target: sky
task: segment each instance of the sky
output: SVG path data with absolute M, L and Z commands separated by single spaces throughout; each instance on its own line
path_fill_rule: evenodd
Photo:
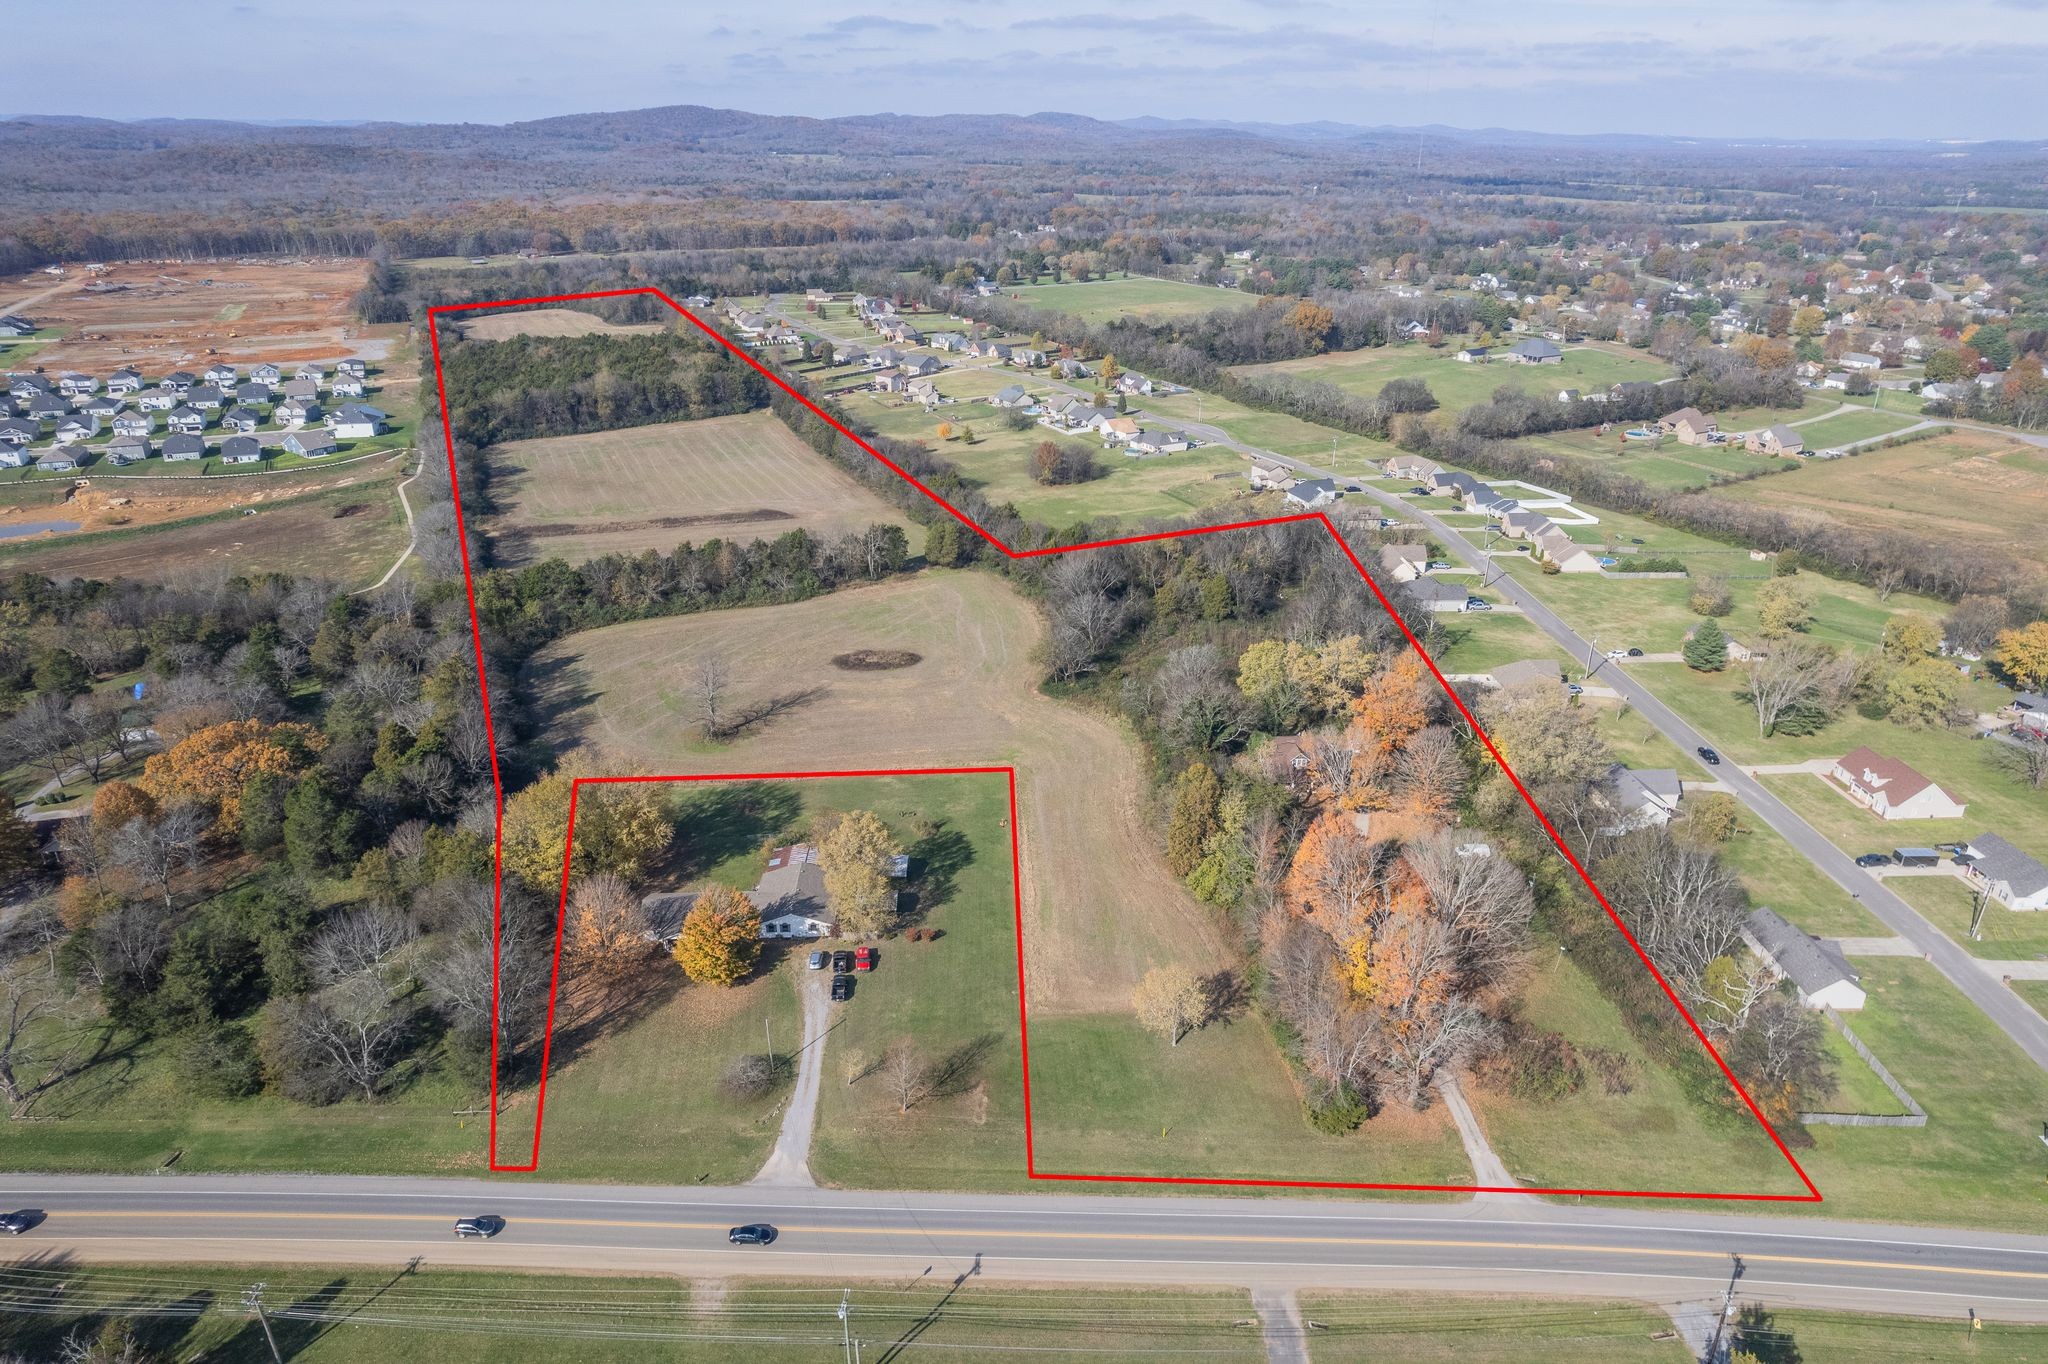
M 6 27 L 14 53 L 61 53 L 89 42 L 96 79 L 12 82 L 7 113 L 288 120 L 514 121 L 560 114 L 688 104 L 803 115 L 1069 112 L 1087 115 L 1505 128 L 1564 133 L 1628 132 L 1719 137 L 1976 139 L 2048 137 L 2048 0 L 1636 0 L 1460 0 L 1074 0 L 1066 7 L 1008 1 L 780 0 L 754 6 L 686 0 L 606 0 L 579 5 L 511 0 L 366 1 L 329 14 L 290 0 L 77 0 L 15 6 Z

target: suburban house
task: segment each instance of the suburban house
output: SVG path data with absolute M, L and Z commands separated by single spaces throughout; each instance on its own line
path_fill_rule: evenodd
M 187 405 L 205 411 L 217 411 L 225 405 L 225 396 L 220 388 L 209 383 L 192 386 L 185 395 Z
M 169 373 L 160 380 L 160 385 L 181 397 L 198 381 L 191 372 L 179 370 Z
M 919 378 L 939 373 L 942 367 L 936 359 L 930 356 L 904 355 L 898 367 L 906 378 Z
M 1882 363 L 1879 356 L 1860 352 L 1844 352 L 1837 362 L 1846 371 L 1868 371 L 1880 369 Z
M 863 346 L 853 343 L 839 343 L 833 348 L 832 357 L 835 364 L 842 365 L 865 362 L 869 353 Z
M 1426 570 L 1428 558 L 1426 547 L 1420 545 L 1388 544 L 1380 547 L 1379 556 L 1380 565 L 1385 575 L 1397 582 L 1411 582 L 1423 576 Z
M 1470 595 L 1466 587 L 1443 579 L 1424 576 L 1406 584 L 1406 589 L 1422 607 L 1430 611 L 1442 613 L 1464 611 Z
M 366 405 L 346 404 L 331 415 L 330 424 L 335 435 L 341 439 L 364 439 L 382 434 L 385 429 L 386 414 L 379 409 Z
M 1547 532 L 1555 532 L 1556 528 L 1549 518 L 1538 512 L 1525 509 L 1517 509 L 1506 512 L 1499 517 L 1499 526 L 1502 533 L 1510 538 L 1521 540 L 1533 540 Z
M 1114 417 L 1100 424 L 1105 441 L 1111 443 L 1119 443 L 1130 438 L 1141 429 L 1136 419 L 1127 415 Z
M 138 412 L 122 412 L 114 417 L 112 424 L 113 433 L 117 436 L 148 436 L 154 428 L 154 421 L 149 415 Z
M 1562 531 L 1555 530 L 1537 536 L 1535 540 L 1537 551 L 1541 558 L 1555 564 L 1562 573 L 1597 573 L 1603 570 L 1596 555 L 1587 547 L 1572 540 Z
M 24 415 L 33 420 L 60 420 L 69 414 L 69 404 L 64 400 L 54 395 L 38 395 L 27 400 L 24 404 Z
M 204 370 L 203 378 L 210 385 L 231 385 L 237 382 L 239 377 L 235 366 L 224 362 L 218 362 Z
M 2048 736 L 2048 695 L 2031 692 L 2019 692 L 2005 709 L 2012 717 L 2014 729 Z
M 1828 774 L 1845 788 L 1852 799 L 1883 819 L 1961 818 L 1967 807 L 1950 793 L 1903 762 L 1879 754 L 1866 746 L 1857 748 L 1839 760 Z
M 905 357 L 903 353 L 893 347 L 884 347 L 867 353 L 863 362 L 871 369 L 891 368 L 900 364 Z
M 1067 380 L 1080 380 L 1094 377 L 1094 371 L 1084 362 L 1074 359 L 1061 359 L 1055 363 L 1055 368 L 1060 378 Z
M 1682 791 L 1681 779 L 1675 769 L 1632 769 L 1623 764 L 1615 764 L 1609 770 L 1606 796 L 1612 805 L 1617 823 L 1599 830 L 1603 835 L 1618 836 L 1634 830 L 1668 823 L 1677 812 Z
M 1012 384 L 998 390 L 989 400 L 991 404 L 998 407 L 1019 409 L 1031 406 L 1032 399 L 1022 386 Z
M 145 460 L 151 452 L 147 438 L 136 436 L 125 436 L 114 439 L 107 448 L 109 461 L 120 466 Z
M 315 400 L 299 398 L 289 398 L 275 407 L 272 415 L 278 423 L 284 425 L 298 425 L 321 421 L 322 409 Z
M 1855 1011 L 1863 1007 L 1866 997 L 1859 978 L 1838 946 L 1802 932 L 1768 907 L 1757 907 L 1747 917 L 1741 936 L 1746 945 L 1760 958 L 1777 978 L 1791 982 L 1803 1004 L 1810 1008 Z
M 1336 485 L 1331 479 L 1323 478 L 1310 480 L 1297 480 L 1288 490 L 1285 501 L 1290 505 L 1308 509 L 1319 508 L 1335 501 L 1340 494 Z
M 203 458 L 207 446 L 202 436 L 182 432 L 165 437 L 159 450 L 166 461 L 181 461 Z
M 107 380 L 107 393 L 116 396 L 128 396 L 139 392 L 142 387 L 141 375 L 133 369 L 120 369 L 112 373 Z
M 0 444 L 17 447 L 26 446 L 40 438 L 40 423 L 34 422 L 19 418 L 8 418 L 0 421 Z
M 1710 443 L 1710 438 L 1718 432 L 1718 424 L 1714 419 L 1707 417 L 1694 407 L 1685 407 L 1668 414 L 1659 420 L 1659 429 L 1667 434 L 1675 435 L 1682 444 L 1697 446 Z
M 893 368 L 875 373 L 871 381 L 872 391 L 887 393 L 900 393 L 906 390 L 909 382 L 901 371 Z
M 942 396 L 929 378 L 917 378 L 909 381 L 905 387 L 906 396 L 913 401 L 920 402 L 928 408 L 934 407 L 942 401 Z
M 290 453 L 304 457 L 319 457 L 334 453 L 338 448 L 338 441 L 333 433 L 323 429 L 309 429 L 290 432 L 283 438 L 282 447 Z
M 1160 455 L 1184 451 L 1190 447 L 1184 434 L 1149 428 L 1142 428 L 1123 443 L 1126 455 Z
M 1029 347 L 1017 347 L 1012 350 L 1009 361 L 1012 365 L 1029 368 L 1043 367 L 1050 363 L 1048 353 L 1042 350 Z
M 1142 396 L 1150 396 L 1155 390 L 1154 381 L 1140 373 L 1126 371 L 1117 378 L 1115 385 L 1118 391 L 1127 395 Z
M 102 395 L 88 399 L 78 405 L 78 411 L 90 414 L 103 420 L 110 420 L 123 406 L 121 399 L 113 396 Z
M 1310 740 L 1306 734 L 1275 736 L 1263 752 L 1264 765 L 1268 776 L 1294 790 L 1301 790 L 1309 786 L 1311 761 Z
M 77 372 L 66 372 L 60 376 L 56 389 L 66 397 L 77 398 L 88 396 L 98 390 L 100 383 L 97 377 Z
M 1428 479 L 1427 484 L 1433 493 L 1450 493 L 1463 499 L 1480 491 L 1484 485 L 1471 474 L 1460 471 L 1439 470 Z
M 224 429 L 230 429 L 242 434 L 251 434 L 263 424 L 264 418 L 253 408 L 237 406 L 223 415 L 221 424 Z
M 33 336 L 38 329 L 37 324 L 27 317 L 17 314 L 8 314 L 0 317 L 0 338 L 19 339 Z
M 1964 880 L 1970 885 L 1989 894 L 1990 898 L 2012 911 L 2048 911 L 2048 867 L 1998 835 L 1987 832 L 1973 837 L 1965 846 L 1965 854 L 1956 860 L 1963 865 Z
M 1403 454 L 1387 459 L 1384 468 L 1388 476 L 1426 482 L 1441 471 L 1441 466 L 1430 460 L 1415 455 Z
M 316 385 L 323 383 L 328 376 L 324 366 L 314 362 L 307 362 L 294 369 L 294 381 L 312 382 Z
M 1825 375 L 1819 382 L 1819 386 L 1825 389 L 1840 390 L 1846 390 L 1848 384 L 1849 374 L 1845 371 L 1834 371 Z
M 1561 667 L 1556 661 L 1545 659 L 1522 659 L 1496 666 L 1490 674 L 1496 687 L 1504 689 L 1533 684 L 1544 684 L 1554 688 L 1563 687 L 1564 680 Z
M 70 471 L 79 467 L 77 455 L 67 447 L 58 447 L 45 452 L 38 462 L 38 468 L 53 471 Z
M 1488 349 L 1483 347 L 1469 347 L 1458 350 L 1454 357 L 1457 361 L 1465 363 L 1485 363 L 1488 359 Z
M 315 381 L 302 378 L 295 378 L 278 385 L 278 389 L 284 399 L 310 402 L 318 399 L 319 387 Z
M 279 366 L 265 362 L 254 366 L 250 372 L 249 378 L 253 382 L 274 387 L 283 379 L 282 371 Z
M 744 893 L 760 916 L 759 936 L 765 939 L 788 938 L 825 938 L 838 936 L 838 925 L 830 909 L 817 850 L 803 843 L 772 849 L 767 867 L 753 889 Z M 647 925 L 645 936 L 670 948 L 679 936 L 684 919 L 698 897 L 696 892 L 655 893 L 642 899 Z M 903 858 L 891 867 L 891 875 L 900 877 L 908 871 Z
M 93 438 L 99 434 L 100 424 L 98 417 L 90 414 L 80 414 L 66 419 L 58 424 L 54 433 L 54 440 L 60 444 L 68 444 Z
M 364 395 L 367 383 L 360 377 L 338 373 L 330 385 L 330 392 L 337 397 L 358 398 Z
M 965 352 L 968 347 L 967 339 L 963 334 L 955 332 L 944 332 L 929 335 L 926 342 L 930 347 L 946 352 Z
M 234 465 L 254 463 L 262 459 L 262 447 L 256 437 L 245 435 L 236 435 L 223 440 L 221 451 L 223 463 Z
M 1775 424 L 1762 430 L 1749 435 L 1745 442 L 1745 449 L 1752 454 L 1775 456 L 1796 456 L 1804 451 L 1803 437 L 1792 427 L 1782 424 Z
M 345 375 L 359 380 L 367 378 L 367 367 L 366 362 L 358 358 L 351 357 L 340 360 L 335 366 L 337 375 Z
M 1507 352 L 1507 357 L 1511 362 L 1526 364 L 1561 364 L 1562 354 L 1558 347 L 1548 340 L 1533 338 L 1519 343 Z
M 178 395 L 167 387 L 161 387 L 141 394 L 137 399 L 137 407 L 144 411 L 168 411 L 180 405 Z
M 1257 491 L 1272 491 L 1285 489 L 1296 477 L 1293 470 L 1285 466 L 1262 459 L 1255 459 L 1247 475 L 1250 485 Z

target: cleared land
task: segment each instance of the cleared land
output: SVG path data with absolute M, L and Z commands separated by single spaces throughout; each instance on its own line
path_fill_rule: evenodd
M 1349 1293 L 1324 1290 L 1300 1294 L 1302 1316 L 1324 1328 L 1310 1336 L 1310 1358 L 1317 1364 L 1349 1364 L 1386 1360 L 1421 1361 L 1455 1360 L 1472 1364 L 1618 1364 L 1624 1361 L 1688 1361 L 1692 1355 L 1675 1336 L 1668 1316 L 1640 1303 Z
M 22 509 L 5 520 L 72 519 L 98 531 L 0 542 L 0 572 L 33 571 L 56 579 L 124 577 L 159 583 L 210 570 L 238 573 L 277 571 L 329 578 L 362 587 L 381 577 L 407 544 L 408 532 L 394 489 L 405 455 L 348 466 L 308 483 L 282 475 L 211 481 L 201 495 L 186 495 L 185 488 L 200 489 L 196 480 L 123 483 L 118 494 L 81 496 L 81 515 L 61 502 Z M 153 515 L 156 496 L 177 507 L 176 520 Z M 132 498 L 129 508 L 109 506 L 114 495 Z M 126 526 L 114 519 L 132 513 L 136 524 Z
M 1797 472 L 1724 490 L 1724 495 L 1767 503 L 1779 509 L 1804 510 L 1825 521 L 1870 530 L 1898 529 L 1939 541 L 2018 554 L 2048 566 L 2048 552 L 2037 530 L 2048 517 L 2048 473 L 2037 449 L 2013 438 L 1975 430 L 1953 429 L 1934 437 L 1832 461 L 1802 463 Z M 1802 430 L 1811 442 L 1821 424 Z
M 1455 348 L 1435 350 L 1416 344 L 1326 354 L 1245 368 L 1247 374 L 1278 374 L 1330 383 L 1361 396 L 1374 396 L 1390 379 L 1422 378 L 1445 409 L 1460 410 L 1486 400 L 1496 388 L 1507 386 L 1522 391 L 1553 395 L 1562 388 L 1606 389 L 1616 382 L 1659 379 L 1670 375 L 1669 367 L 1651 357 L 1587 346 L 1565 346 L 1559 364 L 1467 363 L 1454 360 Z
M 666 329 L 666 323 L 616 324 L 587 312 L 571 308 L 543 308 L 528 310 L 482 312 L 459 324 L 465 338 L 479 340 L 502 340 L 517 336 L 579 336 L 591 334 L 622 335 L 655 333 Z
M 1809 450 L 1821 450 L 1845 445 L 1898 431 L 1914 424 L 1913 418 L 1865 410 L 1843 412 L 1801 425 L 1797 428 Z
M 574 635 L 541 652 L 530 667 L 544 731 L 563 749 L 594 750 L 601 770 L 750 771 L 1017 764 L 1033 1013 L 1098 1009 L 1104 999 L 1123 1000 L 1147 967 L 1170 959 L 1202 964 L 1225 955 L 1212 917 L 1167 873 L 1149 815 L 1136 747 L 1116 724 L 1090 711 L 1052 701 L 1036 691 L 1033 655 L 1044 635 L 1039 615 L 1000 579 L 972 572 L 929 572 L 914 579 L 844 591 L 809 602 L 635 623 Z M 733 695 L 743 704 L 782 701 L 782 713 L 720 746 L 700 739 L 686 697 L 686 676 L 695 661 L 714 652 L 730 660 Z M 860 649 L 907 650 L 923 656 L 915 666 L 887 671 L 846 671 L 832 657 Z
M 494 499 L 504 510 L 488 521 L 504 559 L 517 564 L 556 556 L 576 563 L 607 553 L 635 554 L 648 549 L 671 551 L 683 541 L 768 539 L 799 528 L 817 536 L 834 536 L 879 523 L 898 524 L 910 534 L 913 553 L 921 549 L 922 532 L 907 517 L 804 445 L 772 414 L 759 413 L 507 443 L 493 449 Z
M 352 315 L 353 298 L 367 279 L 368 263 L 360 259 L 119 262 L 99 277 L 76 272 L 53 292 L 21 310 L 62 336 L 37 350 L 34 362 L 51 370 L 78 369 L 101 374 L 126 363 L 152 374 L 221 358 L 239 364 L 334 359 L 355 355 L 380 360 L 390 338 L 404 328 L 366 328 Z
M 1091 323 L 1129 317 L 1150 321 L 1204 314 L 1225 307 L 1250 307 L 1258 300 L 1253 294 L 1184 282 L 1140 277 L 1118 279 L 1056 284 L 1020 285 L 1004 290 L 1002 296 L 1044 310 L 1076 316 Z

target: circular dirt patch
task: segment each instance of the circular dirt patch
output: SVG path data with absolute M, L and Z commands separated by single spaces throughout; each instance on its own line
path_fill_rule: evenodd
M 895 650 L 859 650 L 835 656 L 831 661 L 836 668 L 852 671 L 879 671 L 906 668 L 922 662 L 922 656 L 916 652 Z

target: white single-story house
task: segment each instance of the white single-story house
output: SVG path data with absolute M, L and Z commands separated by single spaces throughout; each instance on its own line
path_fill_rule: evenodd
M 292 431 L 283 438 L 282 447 L 290 453 L 303 457 L 322 457 L 333 453 L 339 448 L 335 434 L 324 429 L 307 429 Z
M 1828 774 L 1845 788 L 1851 799 L 1885 820 L 1964 817 L 1966 805 L 1937 784 L 1900 760 L 1884 756 L 1865 746 L 1851 751 L 1837 762 Z
M 1405 589 L 1427 610 L 1440 613 L 1463 612 L 1471 595 L 1465 585 L 1434 577 L 1425 576 L 1405 584 Z
M 1441 466 L 1430 460 L 1413 454 L 1401 454 L 1388 459 L 1385 464 L 1385 472 L 1391 477 L 1425 481 L 1441 471 Z
M 1607 794 L 1616 812 L 1616 824 L 1598 830 L 1608 836 L 1618 836 L 1634 830 L 1668 823 L 1677 813 L 1682 790 L 1681 778 L 1675 769 L 1632 769 L 1623 764 L 1615 764 L 1609 769 Z
M 1421 545 L 1399 544 L 1382 545 L 1379 551 L 1379 560 L 1383 573 L 1397 582 L 1413 582 L 1425 573 L 1428 560 L 1427 548 Z
M 1860 978 L 1838 946 L 1804 933 L 1768 907 L 1758 907 L 1750 913 L 1741 932 L 1742 939 L 1779 979 L 1790 982 L 1807 1008 L 1853 1011 L 1863 1008 L 1867 995 L 1860 985 Z
M 1588 547 L 1571 540 L 1562 530 L 1553 530 L 1534 537 L 1539 558 L 1556 564 L 1562 573 L 1598 573 L 1602 569 L 1597 557 Z
M 1287 490 L 1286 499 L 1287 505 L 1304 509 L 1316 509 L 1334 502 L 1341 495 L 1333 480 L 1324 479 L 1298 480 Z
M 2012 911 L 2048 911 L 2048 866 L 1997 835 L 1988 832 L 1971 838 L 1958 862 L 1963 864 L 1965 882 L 1989 894 L 1990 898 Z

